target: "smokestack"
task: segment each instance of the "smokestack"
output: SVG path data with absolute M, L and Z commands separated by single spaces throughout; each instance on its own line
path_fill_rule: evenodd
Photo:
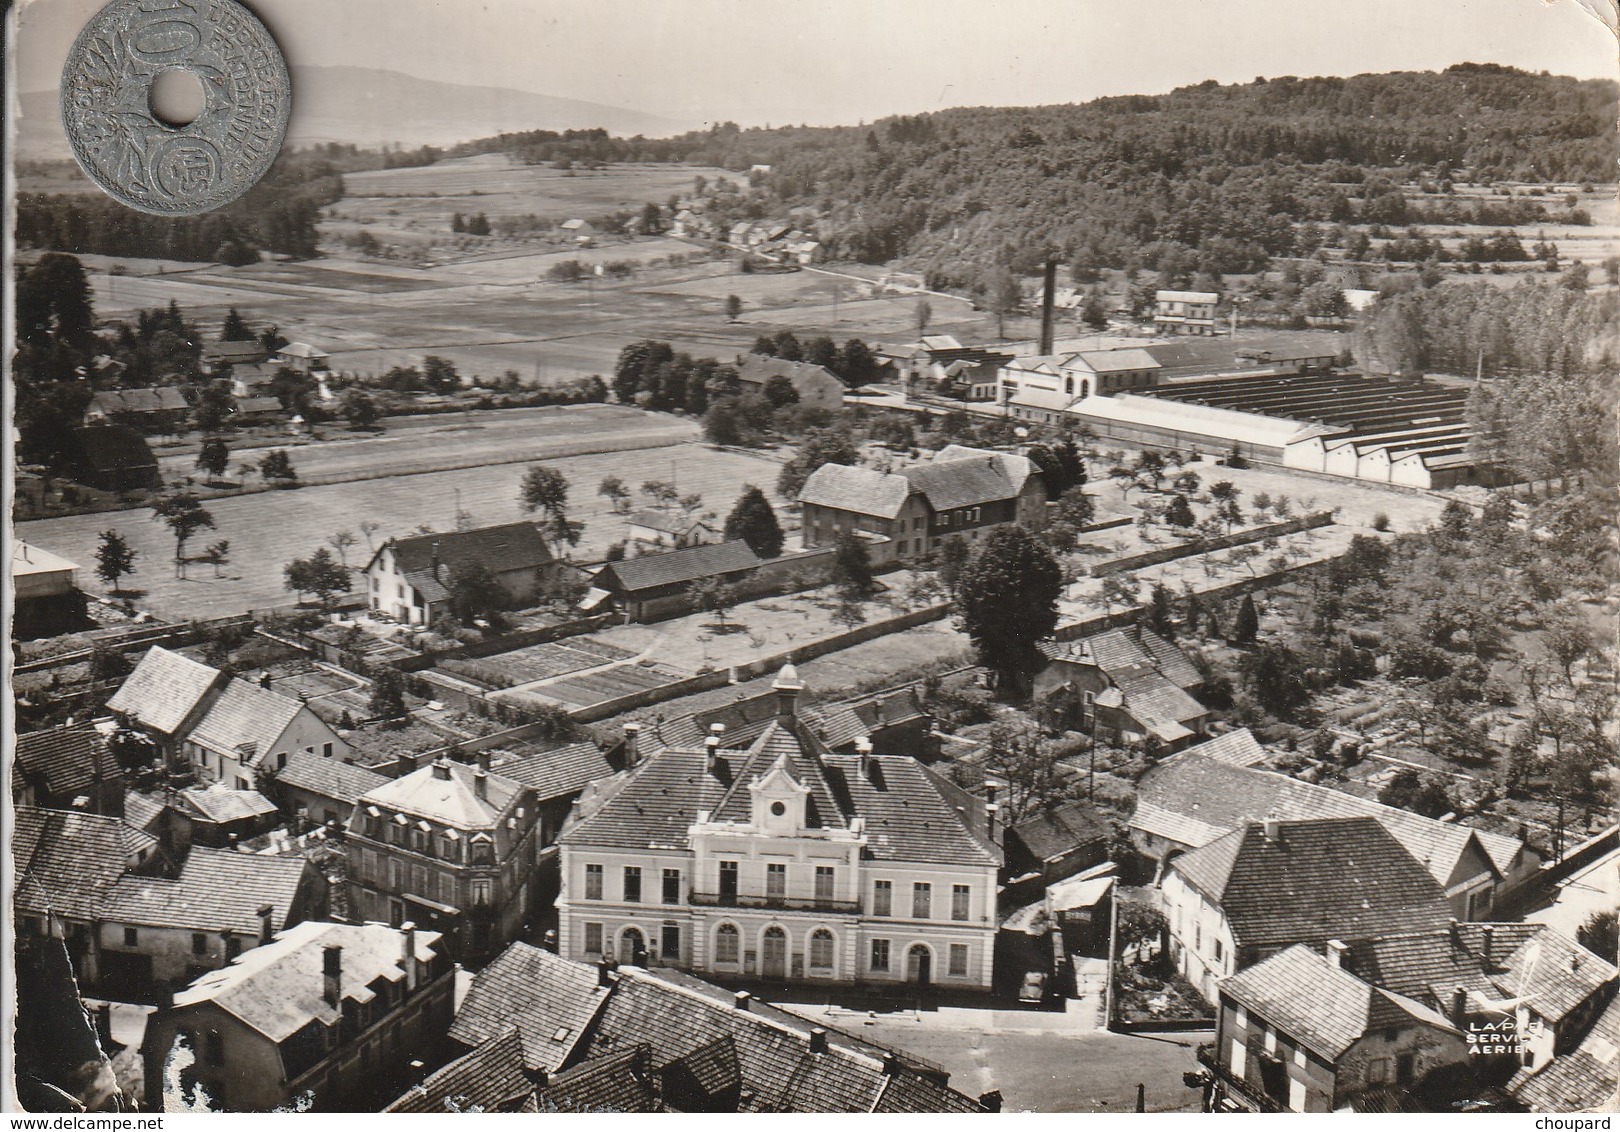
M 1348 946 L 1343 941 L 1336 939 L 1329 939 L 1327 943 L 1327 959 L 1334 968 L 1344 968 L 1344 957 Z
M 1044 265 L 1044 278 L 1041 305 L 1041 327 L 1038 354 L 1042 356 L 1051 355 L 1054 347 L 1054 312 L 1057 263 L 1055 259 L 1048 258 Z
M 341 999 L 341 977 L 342 967 L 341 963 L 342 947 L 338 945 L 328 945 L 323 948 L 323 997 L 329 1006 L 335 1010 L 340 1009 Z
M 828 1033 L 826 1029 L 819 1027 L 813 1027 L 809 1033 L 809 1052 L 816 1054 L 827 1052 L 827 1041 Z
M 639 760 L 639 735 L 642 725 L 638 723 L 626 723 L 623 729 L 626 766 L 634 766 Z
M 734 996 L 734 1009 L 747 1012 L 750 1008 L 751 993 L 746 991 L 737 991 Z
M 258 942 L 261 947 L 271 942 L 273 935 L 273 905 L 266 904 L 256 909 L 259 920 L 259 929 Z
M 402 934 L 402 967 L 405 973 L 407 993 L 413 991 L 417 988 L 418 978 L 415 941 L 416 937 L 416 925 L 411 921 L 407 921 L 399 927 Z

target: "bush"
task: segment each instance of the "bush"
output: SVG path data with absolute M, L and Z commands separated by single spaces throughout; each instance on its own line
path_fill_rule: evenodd
M 1382 532 L 1387 532 L 1390 528 L 1390 519 L 1388 515 L 1384 513 L 1378 513 L 1374 518 L 1372 523 L 1373 529 Z

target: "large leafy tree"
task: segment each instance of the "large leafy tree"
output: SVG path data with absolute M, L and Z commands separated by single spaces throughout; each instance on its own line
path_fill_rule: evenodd
M 185 578 L 186 559 L 184 553 L 186 543 L 202 529 L 215 529 L 215 520 L 196 496 L 189 493 L 177 493 L 163 498 L 154 506 L 153 521 L 162 521 L 167 525 L 176 542 L 175 563 L 177 577 Z
M 314 595 L 323 609 L 332 609 L 337 597 L 347 592 L 350 584 L 349 572 L 333 556 L 325 546 L 318 548 L 308 559 L 296 559 L 284 566 L 285 587 L 297 593 Z
M 851 602 L 861 602 L 869 599 L 875 591 L 875 587 L 869 551 L 864 541 L 854 534 L 846 532 L 840 535 L 837 540 L 831 578 L 841 597 Z
M 956 590 L 960 628 L 969 635 L 977 651 L 979 663 L 994 672 L 999 687 L 1011 694 L 1022 690 L 1044 662 L 1037 644 L 1051 635 L 1058 621 L 1057 603 L 1062 587 L 1061 569 L 1052 554 L 1020 526 L 1004 526 L 992 531 L 961 573 Z
M 807 479 L 819 468 L 828 463 L 857 466 L 861 463 L 859 452 L 851 435 L 840 428 L 813 429 L 801 444 L 798 452 L 781 470 L 776 487 L 779 494 L 788 498 L 796 497 Z
M 773 509 L 762 491 L 754 485 L 747 485 L 725 522 L 724 535 L 727 540 L 741 539 L 746 542 L 755 553 L 763 557 L 775 557 L 781 553 L 784 541 L 784 536 Z
M 201 444 L 196 461 L 196 466 L 207 473 L 211 478 L 217 478 L 225 474 L 230 465 L 230 455 L 228 446 L 223 439 L 216 437 L 207 437 Z
M 469 561 L 457 565 L 452 572 L 449 586 L 451 611 L 457 619 L 467 622 L 499 612 L 509 605 L 509 598 L 489 568 L 483 562 Z
M 135 563 L 138 553 L 117 530 L 110 529 L 99 534 L 99 544 L 96 554 L 97 563 L 95 571 L 96 575 L 115 595 L 119 593 L 120 578 L 135 572 Z
M 554 551 L 560 552 L 562 547 L 577 546 L 583 533 L 583 523 L 568 519 L 569 482 L 560 470 L 540 464 L 532 464 L 526 471 L 519 488 L 519 505 L 526 512 L 539 512 L 541 516 L 541 530 L 553 546 Z

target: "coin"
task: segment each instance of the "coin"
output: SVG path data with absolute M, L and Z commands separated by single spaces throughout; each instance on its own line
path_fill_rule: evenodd
M 84 27 L 68 56 L 61 86 L 61 113 L 66 134 L 80 167 L 100 188 L 129 207 L 154 215 L 187 216 L 208 212 L 239 198 L 264 176 L 281 148 L 291 108 L 291 86 L 285 60 L 263 23 L 234 0 L 112 0 Z M 151 106 L 152 85 L 162 73 L 177 70 L 193 73 L 203 89 L 202 112 L 188 125 L 171 125 L 158 118 Z

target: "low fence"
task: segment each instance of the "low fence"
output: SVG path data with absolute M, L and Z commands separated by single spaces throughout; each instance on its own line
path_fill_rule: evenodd
M 90 661 L 98 648 L 123 653 L 158 645 L 180 647 L 196 644 L 210 632 L 221 628 L 236 627 L 252 628 L 256 616 L 248 614 L 174 624 L 147 626 L 129 632 L 96 639 L 95 647 L 19 662 L 13 666 L 13 674 L 25 674 Z
M 1318 512 L 1310 515 L 1235 532 L 1212 539 L 1197 539 L 1155 550 L 1096 563 L 1088 567 L 1091 577 L 1102 577 L 1206 553 L 1218 551 L 1333 524 L 1333 512 Z

